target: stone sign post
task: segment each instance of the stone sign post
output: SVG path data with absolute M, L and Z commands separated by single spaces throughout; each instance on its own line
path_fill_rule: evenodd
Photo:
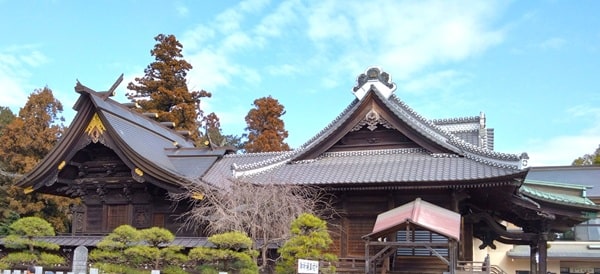
M 72 270 L 73 274 L 83 274 L 87 273 L 87 271 L 88 249 L 84 246 L 78 246 L 74 251 Z

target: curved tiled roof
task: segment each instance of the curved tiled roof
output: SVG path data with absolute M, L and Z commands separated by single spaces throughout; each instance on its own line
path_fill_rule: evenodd
M 465 156 L 486 163 L 502 167 L 506 167 L 519 168 L 521 156 L 514 154 L 502 153 L 482 148 L 465 141 L 434 123 L 434 122 L 425 118 L 419 114 L 394 95 L 390 99 L 395 104 L 390 104 L 396 113 L 408 123 L 415 128 L 426 134 L 431 138 L 442 144 L 446 143 L 451 146 L 452 150 L 458 153 L 465 153 Z
M 143 176 L 157 183 L 165 183 L 176 187 L 199 179 L 227 150 L 214 150 L 207 148 L 196 148 L 193 143 L 174 131 L 165 127 L 159 123 L 140 114 L 109 98 L 106 92 L 97 92 L 78 83 L 76 89 L 80 96 L 75 106 L 77 113 L 68 130 L 56 146 L 36 168 L 20 180 L 16 185 L 40 187 L 49 180 L 56 180 L 58 166 L 60 162 L 69 160 L 80 147 L 75 147 L 81 138 L 86 138 L 86 128 L 90 123 L 91 116 L 96 115 L 106 132 L 99 133 L 102 140 L 110 140 L 110 145 L 106 144 L 119 155 L 131 170 L 138 169 L 143 172 Z
M 382 184 L 395 184 L 405 187 L 443 187 L 448 182 L 458 183 L 467 181 L 490 180 L 522 175 L 526 172 L 522 170 L 495 167 L 452 154 L 432 154 L 422 149 L 414 149 L 391 149 L 360 151 L 336 152 L 328 152 L 315 159 L 292 162 L 271 167 L 255 173 L 238 173 L 238 179 L 255 183 L 275 183 L 313 185 L 345 185 Z M 217 185 L 223 176 L 234 177 L 230 166 L 258 162 L 267 160 L 269 156 L 274 157 L 285 155 L 285 153 L 274 153 L 269 155 L 263 154 L 229 155 L 223 158 L 202 178 L 206 181 Z
M 424 138 L 452 152 L 457 156 L 464 157 L 459 161 L 466 162 L 462 165 L 468 166 L 467 162 L 474 162 L 483 167 L 487 166 L 503 170 L 506 169 L 519 170 L 523 169 L 522 160 L 526 159 L 526 155 L 519 156 L 514 154 L 501 153 L 474 145 L 472 141 L 462 139 L 439 124 L 450 124 L 454 122 L 479 122 L 480 117 L 470 117 L 441 120 L 428 120 L 415 111 L 393 94 L 388 98 L 381 94 L 373 84 L 367 92 L 378 98 L 391 112 L 408 126 L 420 134 Z M 361 100 L 355 99 L 349 106 L 322 130 L 297 149 L 287 152 L 278 154 L 258 162 L 238 163 L 232 161 L 231 168 L 237 177 L 251 176 L 258 173 L 267 172 L 272 169 L 276 169 L 283 165 L 289 165 L 288 169 L 294 169 L 291 163 L 300 155 L 322 144 L 325 140 L 339 131 L 342 125 L 354 117 L 355 113 L 361 105 Z M 468 176 L 463 178 L 453 178 L 458 180 L 469 178 Z M 435 158 L 431 154 L 427 157 Z

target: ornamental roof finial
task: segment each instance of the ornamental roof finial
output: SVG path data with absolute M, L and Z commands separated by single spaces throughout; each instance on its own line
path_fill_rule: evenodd
M 370 67 L 362 74 L 357 77 L 356 85 L 353 89 L 354 94 L 360 101 L 368 91 L 373 87 L 382 95 L 387 99 L 392 95 L 396 88 L 396 84 L 391 81 L 391 76 L 387 73 L 383 71 L 378 67 Z

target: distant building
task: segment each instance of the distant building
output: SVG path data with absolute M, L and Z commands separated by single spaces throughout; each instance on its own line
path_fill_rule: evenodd
M 549 270 L 555 273 L 565 274 L 586 273 L 600 273 L 600 216 L 591 216 L 589 220 L 577 225 L 563 233 L 555 234 L 556 240 L 549 242 L 548 257 Z M 561 188 L 563 192 L 568 191 L 578 193 L 580 195 L 572 195 L 556 196 L 555 202 L 565 203 L 582 202 L 583 196 L 597 204 L 600 203 L 600 166 L 550 166 L 548 167 L 532 167 L 528 173 L 526 180 L 526 184 L 546 188 L 557 187 Z M 528 268 L 529 250 L 528 246 L 509 246 L 506 255 L 506 259 L 511 261 L 511 265 L 515 266 L 515 270 L 524 270 Z M 576 201 L 571 200 L 578 196 L 582 196 Z M 556 188 L 553 192 L 559 192 Z

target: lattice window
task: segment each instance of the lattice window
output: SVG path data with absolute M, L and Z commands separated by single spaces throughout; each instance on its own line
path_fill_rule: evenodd
M 411 230 L 408 235 L 408 240 L 406 231 L 398 231 L 396 237 L 397 235 L 397 241 L 402 242 L 415 242 L 438 243 L 448 243 L 448 239 L 441 235 L 430 231 L 424 230 Z M 397 255 L 402 256 L 434 256 L 434 254 L 428 249 L 424 247 L 411 247 L 407 248 L 398 248 Z M 443 256 L 447 257 L 449 253 L 447 248 L 433 248 L 436 252 Z
M 106 221 L 107 219 L 107 230 L 110 231 L 114 230 L 118 226 L 126 224 L 131 224 L 130 205 L 107 205 L 106 208 L 107 216 Z

